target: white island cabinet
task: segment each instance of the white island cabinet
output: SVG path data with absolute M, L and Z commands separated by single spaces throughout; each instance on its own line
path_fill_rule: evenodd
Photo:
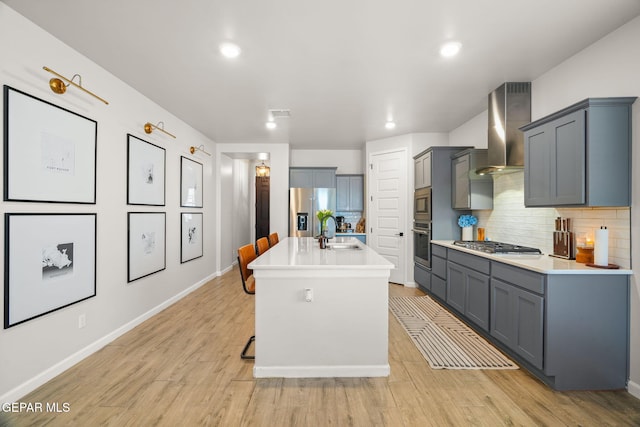
M 254 377 L 381 377 L 389 375 L 388 352 L 388 280 L 393 264 L 354 238 L 331 238 L 328 249 L 320 249 L 318 241 L 308 237 L 296 238 L 285 238 L 250 264 L 256 281 L 255 308 L 255 354 Z M 332 245 L 342 243 L 342 248 Z

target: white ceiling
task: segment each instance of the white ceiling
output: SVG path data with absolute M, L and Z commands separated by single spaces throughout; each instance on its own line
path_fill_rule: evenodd
M 294 149 L 361 148 L 365 141 L 414 132 L 448 132 L 486 109 L 487 94 L 505 81 L 531 81 L 640 13 L 640 0 L 326 0 L 319 2 L 303 0 L 1 0 L 216 142 L 289 142 Z M 233 61 L 223 59 L 216 48 L 221 41 L 235 41 L 242 49 L 242 55 Z M 437 53 L 442 42 L 456 39 L 464 45 L 459 56 L 443 60 Z M 270 131 L 264 127 L 270 109 L 291 109 L 291 119 L 278 119 L 278 130 Z M 392 132 L 383 126 L 389 117 L 398 123 Z

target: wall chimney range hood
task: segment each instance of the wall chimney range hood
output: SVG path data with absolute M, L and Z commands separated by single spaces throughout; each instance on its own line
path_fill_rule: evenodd
M 524 135 L 518 128 L 531 122 L 531 82 L 506 82 L 488 95 L 488 152 L 487 165 L 476 170 L 477 174 L 483 175 L 522 169 L 524 165 Z

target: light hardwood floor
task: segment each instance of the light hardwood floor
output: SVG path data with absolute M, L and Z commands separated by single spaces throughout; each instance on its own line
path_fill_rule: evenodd
M 230 426 L 480 426 L 523 425 L 571 426 L 640 425 L 640 402 L 625 391 L 605 392 L 554 392 L 523 370 L 432 370 L 392 315 L 389 315 L 391 376 L 387 378 L 252 379 L 252 361 L 241 360 L 239 356 L 246 339 L 253 333 L 254 298 L 243 293 L 237 268 L 210 282 L 22 399 L 23 402 L 56 402 L 69 404 L 69 412 L 12 415 L 0 420 L 0 424 L 15 426 L 158 426 L 194 426 L 207 425 Z M 390 295 L 422 295 L 422 291 L 389 284 Z

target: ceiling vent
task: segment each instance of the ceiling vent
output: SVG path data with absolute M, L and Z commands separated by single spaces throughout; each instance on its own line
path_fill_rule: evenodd
M 275 119 L 284 118 L 290 118 L 291 114 L 290 110 L 286 109 L 270 109 L 269 112 L 270 116 L 275 120 Z

